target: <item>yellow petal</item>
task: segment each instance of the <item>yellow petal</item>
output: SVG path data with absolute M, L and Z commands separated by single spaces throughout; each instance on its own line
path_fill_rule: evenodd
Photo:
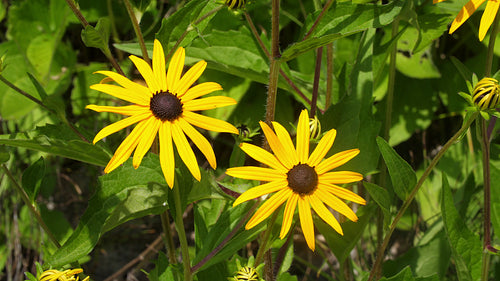
M 283 216 L 283 221 L 280 233 L 280 239 L 283 239 L 287 234 L 292 224 L 293 219 L 299 195 L 295 193 L 292 193 L 286 204 Z
M 137 57 L 133 55 L 129 56 L 129 57 L 132 61 L 142 76 L 153 93 L 160 92 L 161 89 L 157 82 L 152 70 L 149 64 L 142 59 Z
M 320 182 L 317 187 L 332 194 L 343 199 L 348 200 L 352 202 L 364 205 L 366 204 L 366 201 L 361 197 L 355 193 L 347 189 L 334 185 L 322 183 Z
M 94 144 L 105 137 L 131 125 L 143 120 L 146 119 L 151 116 L 151 112 L 146 112 L 144 113 L 128 117 L 105 127 L 98 132 L 93 141 Z
M 89 109 L 98 112 L 105 112 L 116 113 L 129 116 L 134 115 L 150 112 L 149 107 L 142 106 L 138 105 L 133 105 L 117 107 L 113 106 L 104 106 L 92 105 L 88 105 L 84 108 Z
M 265 181 L 286 180 L 287 176 L 286 174 L 273 169 L 261 167 L 249 166 L 239 167 L 228 168 L 226 172 L 227 175 L 238 178 L 253 180 Z
M 321 200 L 314 195 L 310 195 L 310 202 L 312 207 L 316 213 L 317 214 L 336 231 L 340 234 L 343 235 L 343 231 L 339 223 L 335 217 L 333 215 L 324 205 Z
M 289 152 L 284 149 L 275 133 L 272 130 L 266 123 L 261 121 L 259 123 L 272 150 L 277 158 L 286 169 L 288 170 L 292 169 L 295 163 L 293 158 L 289 156 L 290 152 Z
M 331 156 L 323 161 L 319 164 L 317 166 L 315 169 L 318 174 L 322 174 L 342 165 L 349 161 L 357 155 L 359 154 L 359 149 L 350 149 L 352 150 L 348 150 L 337 153 Z
M 494 20 L 497 14 L 500 4 L 497 0 L 493 1 L 488 1 L 484 12 L 481 19 L 479 31 L 479 39 L 481 42 L 484 38 L 487 32 Z
M 308 162 L 309 166 L 314 167 L 318 165 L 328 152 L 333 144 L 336 136 L 336 131 L 337 130 L 333 129 L 329 131 L 321 138 L 321 139 L 316 147 L 309 157 Z
M 300 163 L 307 163 L 308 158 L 309 154 L 309 141 L 310 137 L 309 124 L 309 119 L 308 115 L 307 110 L 302 110 L 302 111 L 299 117 L 299 121 L 297 127 L 297 135 L 296 139 L 297 147 L 297 152 L 298 158 Z
M 241 145 L 240 143 L 240 148 L 247 154 L 254 159 L 272 168 L 273 168 L 282 173 L 285 174 L 289 171 L 281 162 L 279 162 L 277 158 L 266 150 L 254 145 L 246 143 L 242 143 Z
M 159 157 L 162 170 L 167 183 L 171 189 L 174 187 L 175 165 L 175 160 L 172 141 L 171 124 L 170 122 L 163 122 L 160 127 L 159 131 L 160 153 Z
M 306 196 L 299 196 L 298 201 L 298 205 L 300 221 L 301 227 L 307 244 L 309 248 L 313 251 L 315 250 L 315 243 L 314 226 L 311 213 L 309 200 L 309 196 L 305 195 Z
M 217 119 L 209 117 L 192 112 L 188 111 L 183 111 L 183 117 L 186 121 L 195 126 L 208 130 L 218 132 L 226 132 L 230 133 L 239 134 L 238 129 L 231 124 L 227 122 Z
M 447 0 L 433 0 L 433 4 L 434 4 L 446 1 Z
M 145 96 L 147 95 L 142 95 L 132 89 L 128 88 L 124 88 L 116 85 L 104 84 L 95 84 L 90 86 L 91 89 L 102 92 L 126 101 L 140 105 L 149 106 L 150 101 L 150 97 Z
M 150 148 L 157 134 L 159 127 L 162 122 L 153 116 L 146 121 L 146 127 L 144 132 L 141 136 L 141 138 L 133 156 L 133 166 L 137 169 L 142 161 L 144 156 Z
M 135 93 L 138 97 L 137 98 L 145 99 L 148 105 L 150 97 L 151 99 L 152 93 L 150 89 L 132 81 L 125 77 L 117 73 L 109 71 L 98 71 L 94 73 L 97 73 L 102 74 L 107 76 L 125 88 L 129 89 L 130 90 Z
M 299 162 L 297 155 L 297 153 L 290 136 L 288 132 L 282 125 L 277 122 L 272 122 L 274 130 L 280 142 L 284 148 L 289 154 L 289 156 L 293 161 L 293 165 L 297 165 Z
M 349 171 L 336 171 L 332 172 L 321 174 L 318 177 L 319 182 L 325 182 L 333 184 L 341 184 L 354 182 L 359 181 L 363 179 L 362 175 L 358 173 Z
M 451 28 L 450 26 L 449 34 L 453 33 L 459 27 L 472 15 L 475 11 L 485 0 L 471 0 L 463 6 L 461 10 L 452 23 Z
M 171 91 L 176 88 L 181 76 L 184 65 L 185 55 L 185 51 L 183 47 L 179 47 L 174 54 L 170 62 L 167 74 L 167 80 L 168 90 Z
M 183 110 L 194 111 L 207 110 L 236 104 L 238 102 L 232 98 L 224 96 L 213 96 L 213 97 L 191 100 L 183 103 Z
M 206 158 L 212 168 L 216 170 L 216 158 L 212 147 L 206 138 L 182 118 L 178 118 L 178 123 L 184 132 L 192 141 L 196 145 Z
M 171 125 L 172 131 L 172 137 L 173 139 L 180 157 L 195 179 L 199 181 L 201 180 L 201 176 L 197 161 L 193 151 L 192 150 L 187 139 L 184 134 L 178 122 L 176 121 Z
M 247 230 L 252 228 L 257 225 L 269 216 L 279 207 L 291 196 L 292 192 L 291 190 L 287 188 L 280 191 L 264 202 L 259 208 L 246 225 L 245 227 Z
M 178 94 L 181 98 L 191 86 L 201 75 L 204 71 L 206 67 L 207 63 L 206 62 L 202 60 L 197 63 L 188 70 L 183 76 L 180 80 L 178 84 L 176 84 L 175 88 L 171 89 L 174 91 L 171 93 Z
M 345 216 L 354 222 L 358 220 L 358 218 L 354 212 L 349 207 L 349 206 L 335 196 L 328 192 L 320 188 L 317 188 L 314 194 L 316 196 L 329 206 L 334 210 L 341 214 Z
M 153 56 L 153 62 L 152 60 L 153 68 L 153 72 L 158 85 L 159 86 L 161 91 L 167 91 L 167 84 L 166 75 L 165 60 L 164 51 L 162 46 L 159 40 L 155 39 L 154 41 Z
M 195 99 L 199 97 L 213 92 L 218 90 L 222 90 L 222 88 L 218 83 L 212 82 L 205 82 L 200 84 L 199 84 L 189 89 L 184 95 L 180 97 L 183 102 L 186 102 Z
M 262 196 L 268 194 L 288 188 L 287 187 L 287 181 L 285 180 L 278 180 L 280 181 L 275 181 L 260 185 L 252 188 L 246 191 L 237 198 L 233 204 L 233 207 L 245 202 Z
M 140 122 L 124 140 L 117 149 L 114 154 L 112 158 L 108 163 L 104 170 L 105 173 L 108 173 L 115 169 L 129 158 L 133 151 L 139 143 L 140 137 L 143 133 L 146 127 L 146 121 Z

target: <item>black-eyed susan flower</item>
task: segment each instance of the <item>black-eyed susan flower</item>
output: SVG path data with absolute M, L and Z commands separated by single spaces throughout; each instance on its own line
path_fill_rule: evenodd
M 186 134 L 203 154 L 212 168 L 216 169 L 216 159 L 212 147 L 206 138 L 192 126 L 218 132 L 227 132 L 237 134 L 238 130 L 232 125 L 224 121 L 201 115 L 194 112 L 236 104 L 234 99 L 224 96 L 214 96 L 197 99 L 200 97 L 223 88 L 219 84 L 212 82 L 206 82 L 190 87 L 200 77 L 207 65 L 205 61 L 198 62 L 182 75 L 185 57 L 185 51 L 183 47 L 178 48 L 172 58 L 167 73 L 165 66 L 165 59 L 163 49 L 159 41 L 155 39 L 154 43 L 152 68 L 142 59 L 132 55 L 129 57 L 137 68 L 146 82 L 147 86 L 140 85 L 119 74 L 109 71 L 96 72 L 105 75 L 121 86 L 103 83 L 92 85 L 91 88 L 132 103 L 131 105 L 117 107 L 109 106 L 88 105 L 86 108 L 99 112 L 110 112 L 130 116 L 102 129 L 95 137 L 93 141 L 95 143 L 107 136 L 136 123 L 135 127 L 116 150 L 114 155 L 105 168 L 104 172 L 109 173 L 128 159 L 134 150 L 133 165 L 137 169 L 158 133 L 160 147 L 159 156 L 162 170 L 168 185 L 172 188 L 174 184 L 174 175 L 175 169 L 173 143 L 176 147 L 179 155 L 196 180 L 200 180 L 201 176 L 195 155 L 186 137 Z
M 478 109 L 483 110 L 494 109 L 500 105 L 500 86 L 497 80 L 493 78 L 485 77 L 478 82 L 475 86 L 473 92 L 472 98 L 472 102 L 475 104 Z
M 288 233 L 292 223 L 296 207 L 298 207 L 300 223 L 307 244 L 314 252 L 315 246 L 314 226 L 311 209 L 337 232 L 343 234 L 340 224 L 325 204 L 334 210 L 353 221 L 357 221 L 357 217 L 350 207 L 339 198 L 362 204 L 367 203 L 363 198 L 349 190 L 341 187 L 336 184 L 352 183 L 362 179 L 362 175 L 356 172 L 344 171 L 329 171 L 344 164 L 353 158 L 360 152 L 357 148 L 337 153 L 327 158 L 323 159 L 333 144 L 336 136 L 336 130 L 332 129 L 322 137 L 313 152 L 309 155 L 309 145 L 310 141 L 309 120 L 307 110 L 303 110 L 300 115 L 297 130 L 296 148 L 292 142 L 290 136 L 284 127 L 277 122 L 273 122 L 274 131 L 264 122 L 259 123 L 274 154 L 254 145 L 244 143 L 240 145 L 241 149 L 254 159 L 269 167 L 258 167 L 250 166 L 229 168 L 226 173 L 231 176 L 246 179 L 268 182 L 252 188 L 238 197 L 233 206 L 267 194 L 275 193 L 263 203 L 246 225 L 246 229 L 252 228 L 268 217 L 279 207 L 286 202 L 280 236 L 282 240 Z
M 79 268 L 77 269 L 70 269 L 63 271 L 55 270 L 53 269 L 44 271 L 40 276 L 39 279 L 41 281 L 78 281 L 80 277 L 76 276 L 76 275 L 83 272 L 83 270 Z M 89 280 L 89 276 L 82 280 L 85 281 Z
M 479 40 L 482 41 L 493 22 L 495 18 L 500 5 L 500 1 L 496 0 L 488 0 L 487 4 L 481 19 L 479 31 Z M 477 9 L 485 0 L 471 0 L 464 5 L 459 13 L 454 20 L 450 28 L 449 33 L 450 34 L 452 33 L 462 25 Z M 433 0 L 433 4 L 445 1 L 446 0 Z

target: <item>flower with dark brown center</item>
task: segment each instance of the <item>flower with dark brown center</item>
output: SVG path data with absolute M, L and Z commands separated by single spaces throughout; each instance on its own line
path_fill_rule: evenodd
M 318 180 L 318 176 L 314 168 L 306 164 L 298 164 L 291 169 L 287 174 L 287 178 L 289 187 L 296 193 L 301 195 L 305 195 L 309 194 L 315 190 L 317 186 Z
M 172 94 L 168 91 L 164 92 L 160 92 L 155 94 L 151 97 L 150 104 L 150 109 L 154 116 L 162 121 L 173 121 L 180 117 L 183 111 L 182 105 L 181 101 L 177 97 L 177 96 Z

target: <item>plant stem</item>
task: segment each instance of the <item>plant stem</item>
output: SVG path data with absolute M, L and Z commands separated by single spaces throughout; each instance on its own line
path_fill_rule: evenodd
M 391 224 L 389 229 L 382 243 L 378 249 L 376 256 L 376 260 L 371 271 L 369 276 L 368 281 L 373 280 L 377 276 L 378 276 L 381 269 L 382 261 L 384 256 L 385 250 L 387 247 L 392 234 L 403 215 L 412 202 L 417 193 L 424 182 L 441 158 L 445 153 L 457 140 L 470 126 L 477 117 L 479 113 L 476 111 L 448 141 L 437 154 L 426 169 L 413 189 L 399 210 L 396 216 Z
M 244 13 L 244 14 L 251 31 L 258 43 L 268 59 L 271 60 L 271 55 L 260 37 L 255 26 L 252 21 L 251 18 L 247 12 Z M 301 91 L 285 73 L 280 67 L 279 72 L 280 74 L 296 93 L 309 104 L 311 104 L 311 100 Z
M 333 43 L 328 43 L 326 49 L 327 47 L 327 75 L 326 77 L 327 81 L 326 90 L 325 105 L 324 110 L 326 111 L 327 110 L 331 103 L 331 99 L 333 86 L 333 66 L 334 68 L 333 59 Z
M 169 212 L 167 210 L 161 214 L 160 215 L 163 231 L 165 235 L 165 243 L 167 250 L 170 264 L 176 264 L 177 262 L 172 232 L 170 226 Z
M 225 6 L 220 5 L 203 15 L 195 21 L 191 26 L 191 23 L 175 43 L 175 44 L 169 51 L 165 57 L 165 58 L 167 62 L 173 53 L 178 47 L 187 34 L 194 29 L 193 24 L 194 26 L 198 25 L 201 21 L 205 20 L 206 18 L 222 9 Z
M 134 13 L 134 11 L 132 5 L 131 5 L 129 0 L 123 0 L 124 3 L 126 7 L 128 14 L 130 18 L 140 46 L 143 58 L 149 65 L 151 65 L 151 61 L 148 55 L 144 40 L 141 29 L 139 25 L 138 21 Z
M 175 223 L 177 231 L 179 238 L 181 248 L 182 258 L 184 269 L 184 281 L 191 281 L 193 276 L 192 277 L 188 245 L 184 226 L 183 219 L 183 211 L 181 207 L 181 201 L 179 187 L 175 185 L 173 189 L 174 195 L 175 212 L 176 214 L 175 219 Z
M 316 114 L 317 104 L 317 100 L 319 88 L 319 83 L 321 71 L 322 55 L 323 51 L 323 47 L 319 47 L 317 50 L 317 54 L 315 66 L 315 71 L 314 76 L 313 87 L 311 103 L 310 112 L 310 118 L 314 118 Z
M 78 8 L 75 3 L 74 0 L 66 0 L 67 3 L 72 11 L 82 24 L 84 28 L 85 30 L 85 28 L 90 25 Z M 119 74 L 125 76 L 124 72 L 123 71 L 120 66 L 114 58 L 111 53 L 108 46 L 107 45 L 105 49 L 99 48 L 108 59 L 113 66 Z
M 311 27 L 304 37 L 303 40 L 306 40 L 313 32 L 316 28 L 318 24 L 328 10 L 331 6 L 333 4 L 334 0 L 329 0 L 329 2 L 325 4 L 325 5 L 320 13 Z
M 261 242 L 259 246 L 259 249 L 256 256 L 255 261 L 255 266 L 258 266 L 261 262 L 265 253 L 266 253 L 267 249 L 267 245 L 269 241 L 271 235 L 272 229 L 272 227 L 275 223 L 278 216 L 279 211 L 275 211 L 270 219 L 267 224 L 267 227 L 262 236 Z
M 31 213 L 32 214 L 48 236 L 51 241 L 57 248 L 61 248 L 60 244 L 48 227 L 43 220 L 40 213 L 38 211 L 35 207 L 31 202 L 28 196 L 24 190 L 19 184 L 11 173 L 7 166 L 4 164 L 2 164 L 2 168 L 7 176 L 12 181 L 15 188 L 18 192 L 26 206 L 28 207 Z

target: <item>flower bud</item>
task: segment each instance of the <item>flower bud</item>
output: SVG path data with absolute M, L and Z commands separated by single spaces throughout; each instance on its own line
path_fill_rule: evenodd
M 473 103 L 475 104 L 477 108 L 481 110 L 494 109 L 500 105 L 500 87 L 497 80 L 493 78 L 485 77 L 478 82 L 475 87 L 473 91 L 472 98 Z

